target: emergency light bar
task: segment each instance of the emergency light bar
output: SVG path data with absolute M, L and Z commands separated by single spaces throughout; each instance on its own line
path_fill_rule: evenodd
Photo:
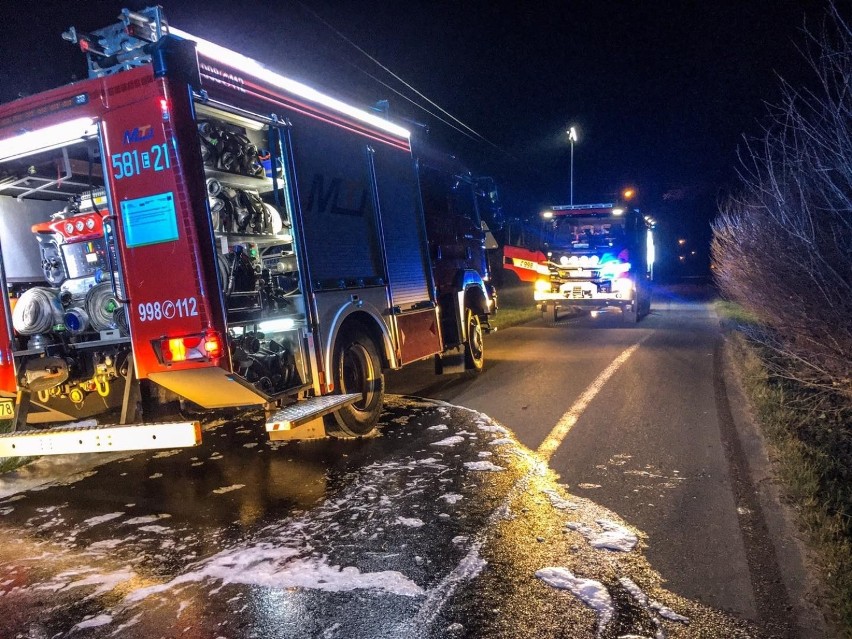
M 324 94 L 306 85 L 278 74 L 268 69 L 260 63 L 243 55 L 170 26 L 168 28 L 170 34 L 196 42 L 198 52 L 207 57 L 241 71 L 295 95 L 321 105 L 392 134 L 407 139 L 411 137 L 409 131 L 384 119 Z
M 0 161 L 15 159 L 65 146 L 69 144 L 89 138 L 97 134 L 97 124 L 92 118 L 83 117 L 53 125 L 44 128 L 26 132 L 4 140 L 0 140 Z

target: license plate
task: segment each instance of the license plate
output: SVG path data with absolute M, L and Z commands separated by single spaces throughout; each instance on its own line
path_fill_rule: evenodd
M 15 412 L 15 403 L 13 399 L 0 399 L 0 419 L 9 419 L 14 418 Z

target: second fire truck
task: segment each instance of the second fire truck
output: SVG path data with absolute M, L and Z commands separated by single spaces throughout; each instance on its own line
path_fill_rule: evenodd
M 534 297 L 546 320 L 556 321 L 560 310 L 575 308 L 597 311 L 619 307 L 626 322 L 635 323 L 649 313 L 651 300 L 650 284 L 654 260 L 653 223 L 636 209 L 625 205 L 605 203 L 555 206 L 544 214 L 541 251 L 509 246 L 504 247 L 505 268 L 515 272 L 520 280 L 534 283 Z

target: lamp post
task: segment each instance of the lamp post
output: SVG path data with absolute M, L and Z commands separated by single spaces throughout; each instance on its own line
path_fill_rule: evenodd
M 574 148 L 574 144 L 578 139 L 577 135 L 576 128 L 572 126 L 568 130 L 567 132 L 570 143 L 571 150 L 570 157 L 571 157 L 570 164 L 570 205 L 573 205 L 573 166 Z

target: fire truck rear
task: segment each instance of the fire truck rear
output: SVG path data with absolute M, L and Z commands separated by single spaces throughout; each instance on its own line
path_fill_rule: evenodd
M 636 209 L 614 204 L 592 204 L 588 205 L 555 206 L 545 222 L 548 227 L 546 235 L 547 245 L 546 260 L 533 266 L 530 270 L 540 273 L 536 279 L 534 297 L 546 319 L 556 321 L 560 309 L 575 307 L 596 311 L 610 307 L 619 307 L 626 322 L 635 323 L 650 311 L 650 283 L 653 261 L 653 224 Z
M 63 34 L 87 53 L 90 79 L 0 106 L 0 284 L 6 293 L 0 313 L 0 417 L 14 420 L 14 433 L 0 437 L 0 456 L 195 446 L 202 437 L 195 410 L 252 407 L 266 410 L 266 428 L 273 439 L 366 435 L 373 431 L 382 407 L 384 369 L 459 351 L 470 369 L 482 368 L 482 332 L 492 305 L 481 274 L 458 278 L 456 291 L 437 299 L 417 173 L 407 130 L 275 73 L 248 58 L 170 27 L 157 7 L 138 12 L 123 11 L 118 23 L 94 32 Z

